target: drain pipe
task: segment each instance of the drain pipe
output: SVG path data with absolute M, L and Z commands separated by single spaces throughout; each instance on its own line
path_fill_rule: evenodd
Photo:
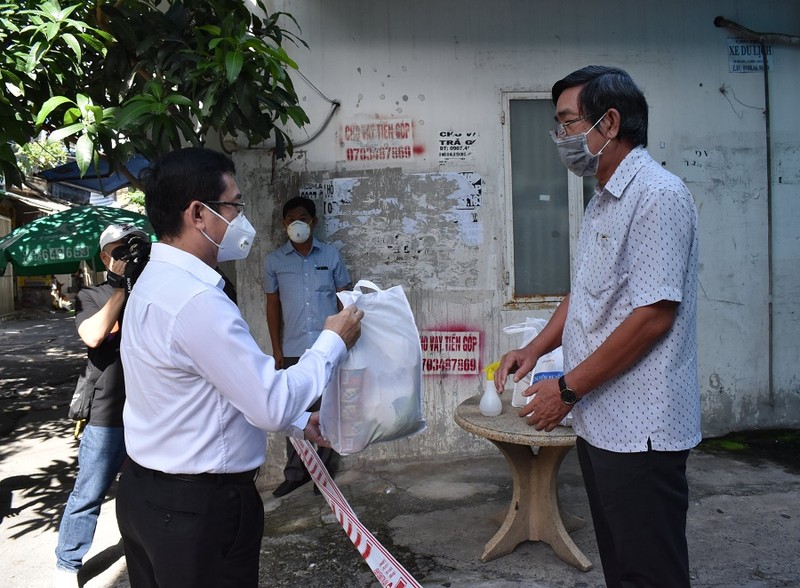
M 766 49 L 768 43 L 784 43 L 800 45 L 800 37 L 790 35 L 763 33 L 753 31 L 723 17 L 719 16 L 714 19 L 714 25 L 719 28 L 728 28 L 742 37 L 758 42 L 760 46 L 763 68 L 765 105 L 764 109 L 765 125 L 767 180 L 768 238 L 768 377 L 769 384 L 768 397 L 768 405 L 774 409 L 774 333 L 773 322 L 774 318 L 773 299 L 774 286 L 773 253 L 772 160 L 771 126 L 770 111 L 769 74 Z
M 769 396 L 769 406 L 774 409 L 774 329 L 773 325 L 774 317 L 773 299 L 774 287 L 773 254 L 773 233 L 772 176 L 771 119 L 770 112 L 769 75 L 766 47 L 766 43 L 762 35 L 760 42 L 764 76 L 764 84 L 765 106 L 764 110 L 765 120 L 767 179 L 768 237 L 768 348 L 769 354 L 768 358 Z

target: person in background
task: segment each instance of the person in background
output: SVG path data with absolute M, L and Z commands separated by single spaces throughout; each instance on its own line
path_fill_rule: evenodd
M 308 198 L 296 197 L 286 202 L 282 210 L 283 225 L 289 238 L 285 244 L 264 258 L 264 281 L 266 318 L 276 364 L 280 368 L 293 366 L 317 338 L 327 317 L 338 312 L 342 307 L 335 293 L 345 289 L 351 284 L 347 268 L 338 249 L 314 238 L 312 233 L 317 221 L 315 203 Z M 287 460 L 284 469 L 284 481 L 272 492 L 275 497 L 286 495 L 308 482 L 310 476 L 288 437 L 286 443 Z M 334 476 L 339 456 L 332 448 L 320 446 L 317 451 L 329 472 Z M 309 407 L 310 411 L 320 410 L 320 401 Z
M 504 355 L 494 381 L 499 393 L 509 373 L 515 382 L 532 369 L 540 356 L 563 343 L 564 377 L 535 383 L 524 394 L 537 396 L 519 411 L 535 429 L 550 431 L 572 410 L 580 465 L 586 487 L 606 583 L 609 587 L 638 586 L 677 588 L 690 586 L 686 525 L 688 486 L 685 470 L 689 450 L 701 440 L 699 387 L 697 377 L 696 308 L 698 248 L 696 206 L 683 181 L 663 168 L 647 153 L 648 106 L 644 95 L 627 73 L 615 67 L 587 66 L 556 82 L 552 90 L 557 125 L 551 134 L 564 165 L 578 176 L 595 176 L 598 183 L 581 225 L 570 293 L 560 303 L 544 330 L 525 347 Z
M 83 267 L 81 265 L 71 276 L 71 285 L 68 292 L 76 293 L 88 285 L 85 280 Z
M 363 312 L 352 306 L 327 319 L 318 338 L 294 367 L 278 371 L 273 358 L 262 352 L 233 301 L 223 292 L 223 278 L 215 269 L 220 262 L 246 258 L 256 233 L 244 214 L 244 204 L 236 182 L 234 163 L 222 154 L 205 148 L 184 148 L 158 158 L 143 174 L 146 211 L 158 239 L 127 303 L 121 350 L 125 371 L 127 396 L 123 414 L 128 458 L 123 468 L 117 495 L 117 518 L 123 540 L 131 588 L 151 587 L 188 588 L 245 588 L 258 586 L 259 555 L 264 526 L 264 508 L 255 484 L 256 474 L 266 455 L 266 431 L 289 432 L 322 445 L 318 413 L 309 414 L 305 410 L 321 396 L 334 370 L 358 338 Z
M 102 503 L 126 456 L 124 441 L 122 412 L 125 398 L 125 390 L 120 351 L 121 324 L 126 296 L 121 277 L 125 274 L 126 261 L 112 257 L 116 248 L 126 245 L 128 237 L 137 236 L 147 240 L 147 234 L 133 225 L 114 225 L 107 226 L 100 237 L 101 258 L 107 270 L 107 281 L 97 286 L 80 288 L 76 300 L 76 324 L 79 337 L 87 346 L 88 357 L 87 368 L 88 385 L 95 388 L 89 418 L 81 438 L 78 456 L 78 473 L 73 490 L 69 496 L 60 525 L 56 550 L 55 586 L 78 586 L 77 575 L 82 566 L 82 560 L 92 543 Z

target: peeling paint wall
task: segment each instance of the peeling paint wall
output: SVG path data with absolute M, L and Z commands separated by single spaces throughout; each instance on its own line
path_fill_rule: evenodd
M 324 213 L 322 230 L 328 241 L 344 250 L 346 244 L 356 244 L 349 263 L 357 277 L 368 267 L 370 274 L 361 276 L 380 283 L 403 283 L 414 289 L 475 288 L 478 282 L 480 267 L 474 263 L 483 240 L 483 226 L 479 219 L 481 180 L 477 174 L 439 172 L 430 174 L 403 175 L 400 170 L 383 170 L 379 173 L 357 177 L 329 180 L 315 186 L 313 198 Z M 306 189 L 304 193 L 312 197 L 312 190 Z
M 272 2 L 272 8 L 294 14 L 310 47 L 290 51 L 305 77 L 295 76 L 295 85 L 312 123 L 305 130 L 289 129 L 299 146 L 291 160 L 279 162 L 273 171 L 268 149 L 237 151 L 238 179 L 260 237 L 249 259 L 236 265 L 240 305 L 256 337 L 268 351 L 261 272 L 262 257 L 284 240 L 279 224 L 280 206 L 288 198 L 302 193 L 316 200 L 322 221 L 317 235 L 341 248 L 354 280 L 366 277 L 382 286 L 404 285 L 423 336 L 452 336 L 464 342 L 477 333 L 477 350 L 440 350 L 452 364 L 431 361 L 425 383 L 427 431 L 418 437 L 368 449 L 358 459 L 400 459 L 481 451 L 488 446 L 453 424 L 454 407 L 480 390 L 480 375 L 469 372 L 476 354 L 481 368 L 518 343 L 501 328 L 530 316 L 548 317 L 555 304 L 526 305 L 512 299 L 504 275 L 511 270 L 507 239 L 511 223 L 502 109 L 504 92 L 548 92 L 554 80 L 590 62 L 625 67 L 642 87 L 651 106 L 649 150 L 657 160 L 685 180 L 697 203 L 700 221 L 699 335 L 704 434 L 711 436 L 742 429 L 800 424 L 800 270 L 800 123 L 795 110 L 800 89 L 800 48 L 772 44 L 770 79 L 773 160 L 772 223 L 769 227 L 763 74 L 741 72 L 751 65 L 731 32 L 712 26 L 719 14 L 754 30 L 797 35 L 800 7 L 795 0 L 690 2 L 626 1 L 602 4 L 585 0 L 552 4 L 509 0 L 448 2 L 416 0 L 400 3 L 360 1 L 288 0 Z M 769 238 L 772 242 L 773 386 L 769 382 Z M 283 443 L 272 443 L 270 463 L 281 463 Z M 323 96 L 342 103 L 328 122 L 332 106 Z

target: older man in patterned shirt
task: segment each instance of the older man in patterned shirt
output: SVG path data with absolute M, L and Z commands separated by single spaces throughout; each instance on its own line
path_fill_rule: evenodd
M 566 167 L 579 176 L 595 176 L 598 183 L 581 227 L 571 289 L 541 333 L 527 347 L 506 354 L 494 380 L 499 388 L 511 372 L 515 381 L 532 369 L 540 356 L 563 343 L 565 376 L 557 380 L 542 380 L 525 391 L 537 397 L 519 412 L 538 430 L 551 430 L 572 409 L 579 459 L 585 482 L 607 586 L 689 587 L 688 545 L 685 534 L 688 492 L 685 468 L 689 450 L 700 441 L 700 407 L 696 363 L 697 211 L 690 193 L 680 179 L 665 170 L 646 152 L 648 109 L 645 97 L 626 72 L 612 67 L 588 66 L 555 83 L 552 92 L 558 125 L 550 134 Z

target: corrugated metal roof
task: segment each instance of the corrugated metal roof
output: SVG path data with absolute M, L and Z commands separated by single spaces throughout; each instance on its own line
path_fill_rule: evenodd
M 129 179 L 118 172 L 110 170 L 106 160 L 101 159 L 97 168 L 92 164 L 82 178 L 76 162 L 70 162 L 48 170 L 44 170 L 35 174 L 49 182 L 65 184 L 83 190 L 107 195 L 130 184 Z M 135 155 L 124 164 L 132 176 L 138 178 L 142 170 L 149 165 L 149 161 L 141 155 Z
M 44 212 L 57 212 L 65 210 L 72 207 L 67 205 L 40 199 L 29 197 L 6 191 L 2 191 L 0 194 L 0 198 L 6 198 L 18 201 L 27 205 L 38 209 Z

